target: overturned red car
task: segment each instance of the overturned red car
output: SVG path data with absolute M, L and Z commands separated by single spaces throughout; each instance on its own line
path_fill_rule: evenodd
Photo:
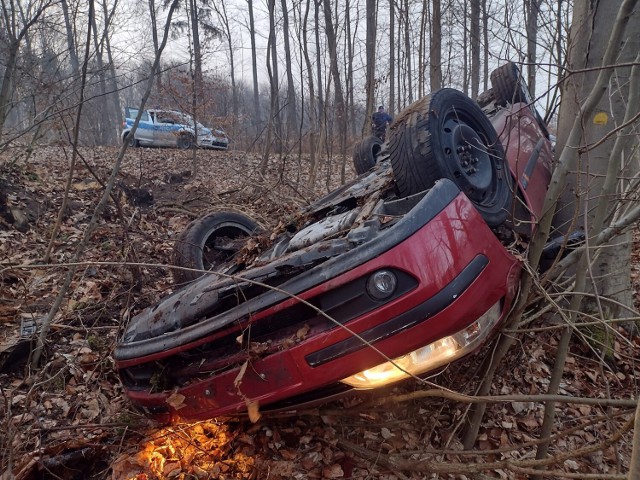
M 305 209 L 279 233 L 266 249 L 257 250 L 251 236 L 261 234 L 253 220 L 234 212 L 210 214 L 191 225 L 176 244 L 176 265 L 196 268 L 175 271 L 178 280 L 192 282 L 132 319 L 115 352 L 117 367 L 130 400 L 151 414 L 166 420 L 194 420 L 241 413 L 250 406 L 261 410 L 290 408 L 358 389 L 372 388 L 429 372 L 473 351 L 494 333 L 515 299 L 521 266 L 509 246 L 526 243 L 543 203 L 551 173 L 552 150 L 545 125 L 535 111 L 517 67 L 512 62 L 492 72 L 492 89 L 480 98 L 481 107 L 456 89 L 441 89 L 411 105 L 393 121 L 385 144 L 369 141 L 358 146 L 354 154 L 359 177 Z

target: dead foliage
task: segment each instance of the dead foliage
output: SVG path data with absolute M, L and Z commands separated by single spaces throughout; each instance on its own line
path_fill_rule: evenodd
M 26 164 L 13 161 L 20 152 L 5 152 L 0 159 L 0 336 L 0 479 L 66 478 L 160 479 L 169 478 L 388 478 L 527 478 L 535 467 L 544 466 L 553 478 L 578 478 L 597 473 L 603 478 L 624 478 L 630 455 L 629 410 L 570 402 L 559 404 L 549 462 L 533 464 L 544 408 L 534 397 L 546 393 L 559 335 L 542 316 L 531 324 L 499 368 L 491 395 L 531 397 L 490 403 L 474 450 L 462 451 L 460 438 L 469 403 L 441 398 L 418 398 L 421 387 L 412 381 L 391 389 L 354 395 L 302 412 L 264 415 L 254 425 L 246 419 L 218 419 L 191 425 L 157 426 L 130 408 L 113 367 L 112 350 L 128 319 L 173 290 L 168 263 L 175 238 L 190 221 L 205 212 L 231 208 L 252 216 L 267 229 L 283 225 L 299 208 L 338 183 L 337 161 L 320 175 L 322 187 L 306 189 L 307 162 L 293 158 L 272 159 L 275 166 L 265 178 L 256 173 L 260 158 L 237 152 L 199 152 L 199 174 L 190 175 L 190 152 L 159 149 L 137 149 L 129 151 L 112 201 L 103 213 L 70 294 L 55 318 L 41 369 L 27 370 L 32 331 L 50 309 L 76 245 L 91 216 L 117 152 L 114 148 L 81 149 L 82 161 L 74 173 L 71 196 L 49 263 L 41 264 L 64 188 L 68 154 L 61 147 L 40 148 Z M 640 338 L 620 331 L 629 340 L 612 342 L 613 359 L 605 365 L 591 347 L 575 337 L 559 394 L 576 397 L 637 398 L 640 368 L 636 361 Z M 473 396 L 483 372 L 479 371 L 480 355 L 491 355 L 491 344 L 481 354 L 448 367 L 430 380 L 457 392 Z M 640 262 L 635 244 L 633 283 L 638 292 Z M 13 211 L 21 212 L 27 220 L 26 228 L 16 228 Z

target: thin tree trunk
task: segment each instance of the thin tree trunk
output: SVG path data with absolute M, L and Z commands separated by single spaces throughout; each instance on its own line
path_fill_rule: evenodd
M 430 87 L 432 92 L 442 87 L 442 65 L 441 54 L 442 44 L 441 46 L 442 31 L 441 4 L 440 0 L 433 0 L 431 33 L 430 46 Z
M 17 66 L 18 54 L 21 42 L 27 34 L 30 28 L 37 22 L 39 18 L 51 4 L 50 2 L 43 4 L 23 26 L 19 29 L 15 23 L 16 19 L 15 15 L 8 9 L 9 5 L 2 1 L 2 14 L 7 21 L 4 22 L 6 30 L 5 37 L 8 45 L 7 52 L 4 62 L 4 72 L 0 86 L 0 139 L 2 138 L 7 115 L 9 111 L 13 90 L 13 77 Z
M 426 64 L 425 42 L 427 37 L 426 28 L 428 16 L 428 0 L 422 0 L 422 12 L 420 18 L 420 28 L 418 48 L 418 98 L 424 97 L 425 92 L 424 92 L 426 80 L 425 69 L 426 71 L 425 62 Z
M 330 0 L 325 0 L 323 3 L 326 28 L 325 31 L 329 48 L 331 71 L 334 83 L 336 110 L 336 120 L 339 142 L 340 151 L 343 155 L 346 148 L 346 118 L 345 105 L 337 58 L 337 49 L 336 32 L 333 24 Z M 344 162 L 342 163 L 341 180 L 343 184 L 346 176 Z
M 102 39 L 98 39 L 96 15 L 95 14 L 88 16 L 93 26 L 93 33 L 94 51 L 98 72 L 100 97 L 96 100 L 99 105 L 99 110 L 102 114 L 99 119 L 96 125 L 97 130 L 94 134 L 99 145 L 105 145 L 109 143 L 108 138 L 108 128 L 106 119 L 113 118 L 110 111 L 107 96 L 106 80 L 104 63 L 103 58 L 103 46 Z
M 310 137 L 309 142 L 310 164 L 310 172 L 308 184 L 309 188 L 313 188 L 316 181 L 318 166 L 318 160 L 316 155 L 317 147 L 317 139 L 318 121 L 316 112 L 317 106 L 315 99 L 315 89 L 313 77 L 313 69 L 309 54 L 307 36 L 307 27 L 311 0 L 306 0 L 304 18 L 302 24 L 302 43 L 301 48 L 303 53 L 307 71 L 307 78 L 309 93 L 309 109 Z
M 480 0 L 470 0 L 470 34 L 469 38 L 471 46 L 471 95 L 470 93 L 471 98 L 476 99 L 479 93 L 480 75 L 480 48 L 481 44 L 480 39 L 480 14 L 481 10 L 480 5 Z
M 365 85 L 366 97 L 365 116 L 362 128 L 362 137 L 366 136 L 371 128 L 370 114 L 374 111 L 375 77 L 376 41 L 377 19 L 376 0 L 366 0 L 366 15 L 367 19 L 366 28 L 366 74 Z
M 389 106 L 388 111 L 393 117 L 395 114 L 396 107 L 395 96 L 395 85 L 396 67 L 395 44 L 395 0 L 390 0 L 389 3 L 390 36 L 389 41 L 390 68 L 389 75 L 390 80 L 389 93 Z
M 465 94 L 469 95 L 469 44 L 468 21 L 467 10 L 468 12 L 468 0 L 464 0 L 463 5 L 462 13 L 463 23 L 463 90 Z
M 229 52 L 229 65 L 231 85 L 232 95 L 233 129 L 234 133 L 236 129 L 236 123 L 238 119 L 239 115 L 238 95 L 236 82 L 235 67 L 234 50 L 230 25 L 230 22 L 227 13 L 225 2 L 216 3 L 214 1 L 213 6 L 217 13 L 222 23 L 227 41 L 227 45 Z
M 347 48 L 346 69 L 346 86 L 348 110 L 348 122 L 350 129 L 351 138 L 356 138 L 355 106 L 354 97 L 354 93 L 353 56 L 354 44 L 357 31 L 352 33 L 351 26 L 350 10 L 351 9 L 349 0 L 346 1 L 345 8 L 345 15 L 346 33 L 345 40 Z M 369 21 L 367 17 L 367 23 Z
M 483 89 L 485 92 L 489 90 L 489 35 L 488 37 L 489 27 L 488 25 L 489 21 L 489 15 L 487 9 L 487 0 L 482 0 L 481 4 L 482 11 L 483 29 L 482 33 L 483 37 L 483 47 L 484 45 L 483 54 Z
M 633 429 L 634 433 L 632 443 L 632 450 L 629 467 L 628 480 L 637 480 L 640 476 L 640 398 L 639 396 L 637 407 L 635 413 L 634 425 Z
M 535 98 L 536 86 L 536 75 L 538 23 L 539 12 L 541 0 L 525 0 L 525 20 L 527 36 L 527 56 L 526 58 L 528 66 L 527 70 L 528 74 L 527 81 L 531 93 Z
M 318 141 L 319 146 L 324 145 L 326 140 L 326 118 L 325 103 L 323 93 L 323 80 L 322 72 L 320 32 L 321 27 L 320 18 L 320 10 L 321 0 L 314 0 L 314 23 L 315 27 L 314 31 L 316 50 L 316 71 L 317 77 L 318 111 L 318 120 L 320 129 Z
M 157 22 L 155 0 L 148 0 L 149 13 L 150 13 L 152 29 L 152 40 L 154 51 L 154 56 L 158 56 L 157 55 L 159 48 L 159 42 L 157 34 Z M 156 76 L 156 85 L 158 92 L 162 92 L 162 73 L 160 69 Z
M 63 16 L 65 24 L 67 45 L 73 76 L 76 77 L 80 68 L 74 36 L 74 29 L 70 18 L 67 0 L 61 0 L 61 7 L 63 12 Z
M 258 80 L 257 57 L 256 41 L 255 36 L 256 36 L 253 4 L 253 0 L 247 0 L 249 19 L 250 20 L 249 29 L 251 48 L 253 84 L 254 121 L 256 128 L 256 133 L 260 132 L 262 125 L 260 104 Z
M 287 127 L 286 138 L 289 139 L 298 126 L 296 95 L 293 74 L 293 68 L 286 68 L 287 82 L 287 105 L 286 109 L 287 113 Z M 289 38 L 289 25 L 287 5 L 287 0 L 281 0 L 281 4 L 283 19 L 283 35 L 286 65 L 292 65 L 292 59 Z
M 405 43 L 405 49 L 407 70 L 406 75 L 408 83 L 408 94 L 407 96 L 409 104 L 413 103 L 413 80 L 412 82 L 413 74 L 412 69 L 411 54 L 412 50 L 410 40 L 410 11 L 409 0 L 405 0 L 404 3 L 405 25 L 404 37 Z

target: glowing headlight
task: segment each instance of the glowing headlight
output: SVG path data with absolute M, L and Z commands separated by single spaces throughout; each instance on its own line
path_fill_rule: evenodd
M 366 288 L 370 296 L 377 300 L 384 300 L 392 296 L 396 289 L 398 281 L 396 276 L 391 270 L 379 270 L 370 276 L 367 281 Z
M 342 380 L 342 382 L 356 388 L 366 389 L 380 387 L 407 378 L 411 375 L 418 375 L 446 364 L 464 355 L 475 348 L 486 338 L 500 318 L 502 302 L 498 301 L 477 320 L 468 327 L 452 335 L 443 338 L 403 356 L 394 359 L 393 363 L 387 362 L 363 371 Z

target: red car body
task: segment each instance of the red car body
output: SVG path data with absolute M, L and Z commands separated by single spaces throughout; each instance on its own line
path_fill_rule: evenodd
M 382 192 L 377 218 L 356 218 L 347 239 L 327 238 L 279 254 L 275 245 L 272 262 L 264 258 L 234 278 L 207 275 L 135 317 L 115 351 L 116 363 L 131 401 L 164 420 L 197 420 L 243 412 L 249 403 L 264 408 L 286 408 L 351 390 L 342 380 L 357 373 L 469 330 L 492 307 L 496 316 L 470 351 L 474 350 L 499 327 L 515 298 L 521 269 L 518 259 L 503 245 L 510 241 L 488 227 L 470 200 L 449 180 L 444 179 L 418 198 L 394 199 L 391 167 L 383 161 L 369 173 L 312 205 L 300 217 L 318 220 L 338 205 L 350 204 L 358 216 L 363 202 L 373 192 Z M 527 104 L 517 103 L 506 108 L 486 109 L 504 147 L 516 187 L 509 231 L 526 238 L 542 208 L 551 173 L 552 152 L 550 143 Z M 391 272 L 398 282 L 390 298 L 378 299 L 369 294 L 368 286 L 374 272 Z M 355 246 L 341 247 L 350 239 Z

